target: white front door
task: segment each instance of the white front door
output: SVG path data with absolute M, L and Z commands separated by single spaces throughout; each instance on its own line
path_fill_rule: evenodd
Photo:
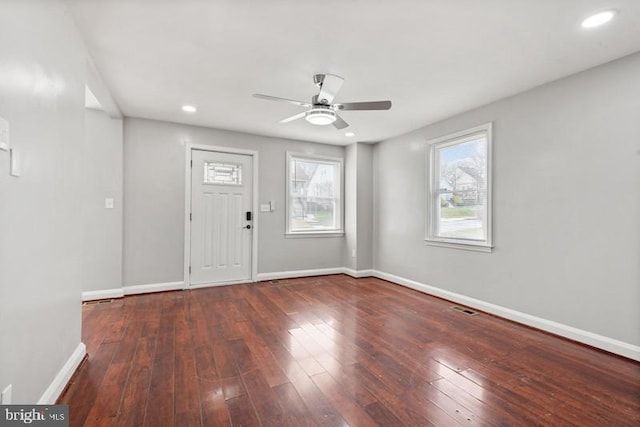
M 191 268 L 190 285 L 223 284 L 229 282 L 251 281 L 251 265 L 253 228 L 252 209 L 253 158 L 249 155 L 199 150 L 193 149 L 192 154 L 191 183 L 191 233 L 190 246 Z

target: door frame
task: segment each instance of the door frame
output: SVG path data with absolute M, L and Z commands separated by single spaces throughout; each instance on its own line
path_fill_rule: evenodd
M 197 150 L 233 154 L 238 154 L 251 156 L 253 165 L 252 172 L 253 176 L 252 185 L 251 212 L 253 213 L 252 224 L 253 231 L 252 236 L 251 261 L 251 282 L 255 282 L 257 278 L 258 254 L 258 217 L 256 209 L 258 205 L 258 151 L 228 147 L 200 144 L 194 144 L 186 141 L 185 146 L 185 174 L 184 247 L 184 289 L 192 289 L 204 287 L 229 285 L 243 283 L 247 281 L 216 283 L 191 286 L 189 267 L 190 267 L 191 255 L 190 249 L 191 239 L 191 222 L 190 218 L 192 193 L 191 178 L 191 172 L 192 156 L 193 150 Z

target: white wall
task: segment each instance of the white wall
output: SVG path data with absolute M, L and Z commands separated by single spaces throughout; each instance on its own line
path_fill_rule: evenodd
M 84 207 L 83 212 L 84 220 L 82 274 L 83 292 L 118 288 L 122 288 L 122 262 L 123 168 L 123 120 L 109 117 L 104 111 L 85 109 L 85 136 L 84 147 L 85 159 L 84 164 L 85 174 L 83 199 Z M 114 209 L 105 209 L 105 198 L 112 198 L 114 202 Z
M 259 254 L 258 273 L 270 273 L 297 270 L 343 267 L 344 237 L 285 238 L 285 152 L 289 151 L 344 157 L 344 147 L 272 138 L 213 129 L 140 119 L 126 118 L 124 122 L 124 285 L 129 286 L 183 281 L 185 142 L 249 149 L 259 151 L 259 185 L 260 203 L 275 199 L 276 211 L 271 213 L 257 213 L 259 220 Z
M 83 141 L 85 50 L 73 23 L 60 1 L 2 1 L 0 5 L 0 14 L 3 18 L 0 27 L 0 116 L 10 122 L 11 146 L 20 152 L 22 161 L 22 175 L 18 178 L 8 176 L 9 155 L 0 150 L 0 389 L 13 383 L 13 403 L 36 403 L 80 344 L 81 318 L 82 203 L 83 179 Z
M 474 110 L 377 145 L 375 149 L 375 269 L 631 344 L 640 345 L 640 144 L 640 53 Z M 424 245 L 425 191 L 425 140 L 478 125 L 490 121 L 494 123 L 494 252 L 489 254 Z

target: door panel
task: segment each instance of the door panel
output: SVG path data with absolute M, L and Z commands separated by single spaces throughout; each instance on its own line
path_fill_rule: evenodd
M 252 212 L 252 187 L 253 157 L 247 155 L 198 150 L 192 150 L 193 164 L 191 174 L 191 210 L 192 214 L 191 231 L 191 270 L 190 285 L 221 284 L 226 282 L 251 281 L 251 255 L 253 232 L 252 221 L 246 220 L 246 212 Z

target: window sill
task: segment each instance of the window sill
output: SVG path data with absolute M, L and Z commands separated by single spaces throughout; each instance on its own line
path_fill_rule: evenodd
M 425 243 L 430 246 L 446 247 L 446 248 L 466 250 L 480 252 L 491 253 L 494 246 L 479 244 L 463 243 L 459 242 L 440 240 L 433 240 L 425 239 Z
M 327 237 L 344 237 L 344 232 L 338 231 L 331 231 L 323 232 L 319 231 L 317 232 L 299 232 L 285 233 L 285 238 L 314 238 L 318 237 L 322 238 Z

